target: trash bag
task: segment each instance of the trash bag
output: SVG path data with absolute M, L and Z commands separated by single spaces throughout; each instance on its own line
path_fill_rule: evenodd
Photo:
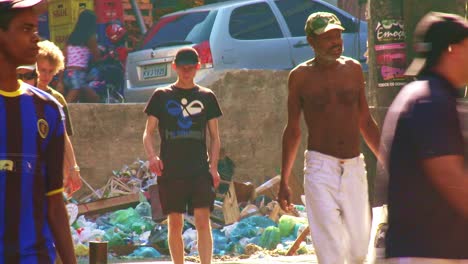
M 155 223 L 151 220 L 147 218 L 141 218 L 141 219 L 134 222 L 130 224 L 130 229 L 135 232 L 139 235 L 146 231 L 152 230 L 155 225 Z
M 376 207 L 372 208 L 373 215 L 371 231 L 371 237 L 368 250 L 367 262 L 372 264 L 373 263 L 380 263 L 385 257 L 385 237 L 388 227 L 388 222 L 387 220 L 388 216 L 387 205 L 382 205 L 384 206 Z
M 122 210 L 115 211 L 110 217 L 110 223 L 114 225 L 119 224 L 127 224 L 131 223 L 140 219 L 140 215 L 134 209 L 130 207 L 130 208 Z
M 113 225 L 111 223 L 110 214 L 104 214 L 106 215 L 99 216 L 96 220 L 95 222 L 99 229 L 105 230 L 112 227 Z
M 220 176 L 222 180 L 229 182 L 231 181 L 234 173 L 235 165 L 233 161 L 229 158 L 229 157 L 225 156 L 224 157 L 219 159 L 218 162 L 218 171 Z M 229 189 L 229 184 L 227 183 L 221 183 L 218 188 L 218 193 L 221 194 L 225 194 Z
M 88 256 L 89 252 L 89 247 L 81 243 L 78 244 L 74 246 L 74 251 L 76 256 Z
M 224 233 L 225 236 L 229 239 L 231 238 L 231 234 L 233 230 L 234 230 L 238 223 L 239 222 L 237 222 L 233 223 L 234 224 L 224 226 L 220 231 Z
M 156 225 L 152 230 L 148 240 L 149 244 L 151 244 L 156 245 L 160 252 L 164 254 L 168 254 L 169 252 L 168 244 L 167 240 L 168 234 L 168 229 L 167 225 Z
M 184 244 L 187 245 L 191 243 L 192 241 L 196 241 L 197 239 L 197 232 L 195 228 L 189 228 L 183 232 L 183 236 Z
M 239 222 L 236 226 L 232 231 L 230 235 L 231 240 L 234 242 L 238 242 L 241 238 L 248 237 L 253 237 L 257 235 L 259 228 L 257 228 L 257 227 L 244 222 Z
M 270 226 L 265 229 L 260 238 L 260 243 L 259 243 L 261 247 L 272 250 L 273 249 L 280 243 L 280 229 L 274 226 Z
M 125 240 L 127 236 L 126 235 L 126 234 L 122 232 L 117 228 L 111 228 L 107 230 L 104 235 L 104 241 L 108 241 L 108 245 L 111 246 L 124 245 L 126 244 Z
M 140 216 L 145 217 L 151 219 L 152 217 L 152 210 L 151 206 L 141 191 L 139 194 L 139 199 L 140 203 L 136 206 L 135 210 Z
M 129 255 L 129 257 L 134 258 L 156 258 L 161 257 L 161 253 L 152 247 L 140 247 L 136 249 Z
M 266 228 L 270 226 L 276 226 L 276 223 L 268 217 L 266 216 L 258 216 L 254 215 L 240 220 L 240 222 L 243 222 L 248 224 L 254 226 L 262 228 Z
M 278 228 L 279 226 L 281 236 L 284 237 L 291 235 L 293 233 L 295 225 L 299 223 L 307 224 L 307 219 L 303 218 L 296 217 L 289 215 L 282 215 L 279 220 Z
M 223 232 L 222 232 L 218 229 L 214 229 L 212 230 L 213 244 L 214 248 L 219 251 L 225 251 L 227 246 L 228 246 L 229 239 L 225 236 Z

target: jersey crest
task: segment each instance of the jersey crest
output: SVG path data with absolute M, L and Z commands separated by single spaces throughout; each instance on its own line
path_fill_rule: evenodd
M 46 120 L 42 119 L 39 119 L 37 123 L 37 125 L 38 131 L 40 136 L 44 139 L 46 138 L 49 132 L 49 126 Z

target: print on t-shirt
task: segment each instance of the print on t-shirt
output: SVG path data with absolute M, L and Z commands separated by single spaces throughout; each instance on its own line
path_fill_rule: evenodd
M 168 100 L 166 104 L 166 109 L 170 115 L 177 118 L 177 123 L 178 127 L 174 131 L 167 130 L 166 135 L 167 139 L 189 139 L 187 138 L 196 139 L 203 139 L 202 133 L 198 130 L 190 130 L 193 124 L 193 118 L 198 115 L 202 113 L 204 106 L 202 102 L 198 100 L 194 100 L 190 102 L 188 102 L 187 98 L 181 98 L 180 103 L 175 100 Z

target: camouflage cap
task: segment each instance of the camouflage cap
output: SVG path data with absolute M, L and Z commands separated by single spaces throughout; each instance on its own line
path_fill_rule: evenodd
M 330 30 L 335 29 L 345 30 L 337 16 L 331 13 L 325 12 L 317 12 L 311 14 L 308 18 L 306 22 L 305 28 L 305 32 L 307 36 L 312 36 L 313 34 L 318 35 L 322 34 Z

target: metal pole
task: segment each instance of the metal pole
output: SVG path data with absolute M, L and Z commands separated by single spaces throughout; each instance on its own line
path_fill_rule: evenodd
M 143 19 L 143 17 L 139 8 L 136 0 L 130 0 L 131 5 L 139 28 L 141 33 L 144 34 L 147 32 L 147 29 Z
M 107 264 L 107 242 L 104 242 L 93 241 L 89 242 L 89 264 Z

